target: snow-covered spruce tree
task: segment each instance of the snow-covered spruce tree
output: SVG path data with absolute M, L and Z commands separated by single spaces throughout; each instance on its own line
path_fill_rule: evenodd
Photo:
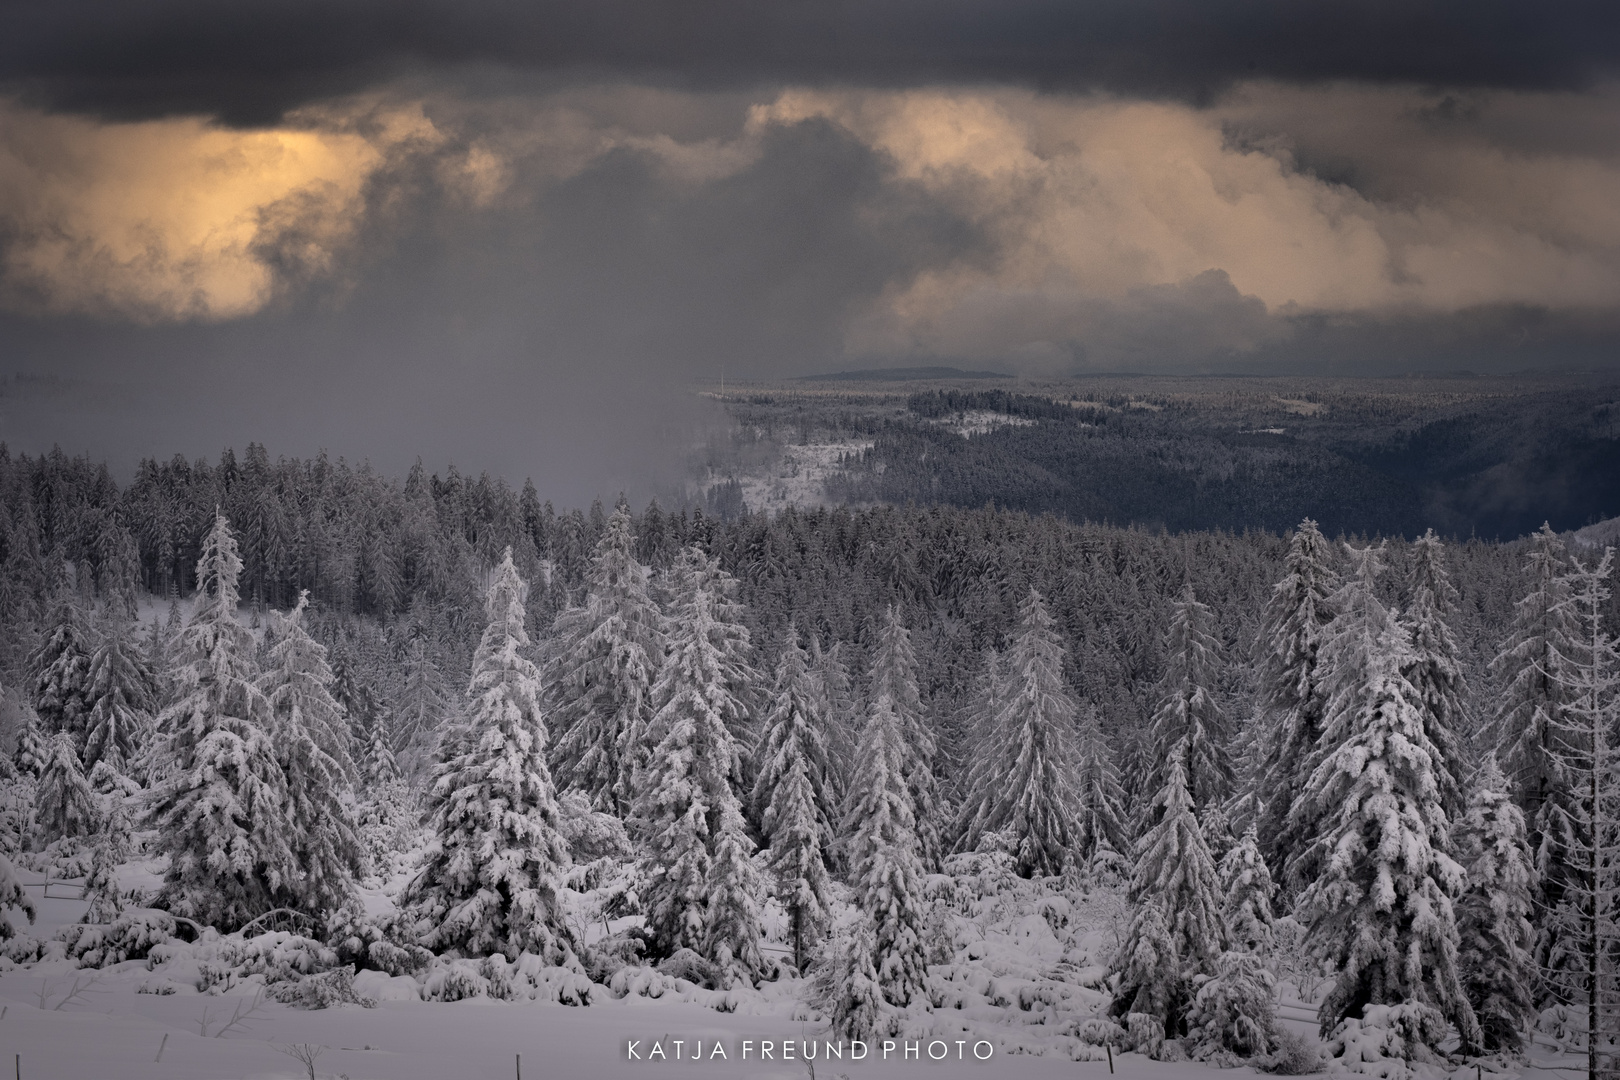
M 770 866 L 778 878 L 778 895 L 790 918 L 796 970 L 804 971 L 807 951 L 822 939 L 830 912 L 826 858 L 832 839 L 832 809 L 828 788 L 829 767 L 821 703 L 795 628 L 790 623 L 788 639 L 778 664 L 764 734 L 760 745 L 753 799 L 769 853 Z
M 89 924 L 111 924 L 124 909 L 117 877 L 118 867 L 130 857 L 131 833 L 123 792 L 116 790 L 100 797 L 100 822 L 95 838 L 91 863 L 82 893 L 89 906 L 80 921 Z
M 30 924 L 38 917 L 36 907 L 17 878 L 11 861 L 4 853 L 0 851 L 0 941 L 8 941 L 15 935 L 15 929 L 6 914 L 6 909 L 14 907 L 22 911 Z
M 48 752 L 36 789 L 36 835 L 41 846 L 62 839 L 84 837 L 96 832 L 99 817 L 94 794 L 84 774 L 75 748 L 73 736 L 67 732 L 59 732 L 50 740 Z
M 1274 917 L 1271 901 L 1275 887 L 1259 847 L 1256 827 L 1252 823 L 1240 841 L 1226 854 L 1220 865 L 1223 900 L 1223 918 L 1233 947 L 1264 954 L 1270 950 Z
M 559 733 L 553 755 L 558 783 L 587 792 L 596 808 L 624 816 L 632 800 L 634 757 L 652 713 L 652 688 L 663 651 L 662 617 L 649 591 L 649 570 L 636 559 L 628 509 L 621 506 L 609 519 L 590 564 L 584 606 L 565 609 L 556 618 L 547 682 L 550 711 Z
M 1259 821 L 1264 853 L 1274 874 L 1281 874 L 1289 859 L 1306 846 L 1316 831 L 1310 812 L 1291 819 L 1291 808 L 1311 775 L 1307 762 L 1321 734 L 1326 698 L 1317 656 L 1334 611 L 1330 598 L 1339 585 L 1328 544 L 1312 519 L 1306 518 L 1290 539 L 1283 578 L 1276 584 L 1266 606 L 1256 651 L 1260 659 L 1261 744 L 1265 749 L 1259 771 Z
M 28 656 L 27 661 L 32 700 L 45 735 L 68 732 L 73 736 L 76 751 L 82 749 L 88 710 L 85 699 L 89 688 L 91 659 L 95 649 L 94 636 L 79 602 L 71 564 L 66 564 L 48 619 L 46 631 L 39 644 Z
M 1463 741 L 1464 710 L 1464 682 L 1457 644 L 1446 621 L 1458 598 L 1446 569 L 1444 546 L 1431 528 L 1412 545 L 1413 560 L 1407 587 L 1407 605 L 1399 620 L 1406 631 L 1412 652 L 1408 668 L 1403 672 L 1416 691 L 1424 714 L 1425 731 L 1440 754 L 1435 773 L 1444 809 L 1451 820 L 1459 819 L 1465 805 L 1459 781 L 1469 772 Z
M 265 670 L 258 681 L 276 717 L 278 737 L 281 729 L 295 730 L 312 739 L 319 748 L 338 765 L 345 777 L 358 777 L 353 756 L 349 718 L 333 693 L 334 674 L 327 660 L 327 649 L 311 637 L 303 623 L 308 606 L 308 590 L 303 590 L 293 610 L 279 619 Z
M 894 607 L 890 606 L 879 629 L 872 662 L 870 696 L 873 701 L 886 695 L 901 725 L 901 736 L 907 751 L 903 766 L 903 772 L 915 814 L 915 828 L 919 854 L 925 868 L 936 868 L 943 849 L 934 769 L 936 749 L 934 736 L 922 706 L 917 680 L 917 660 L 907 631 Z
M 269 734 L 272 719 L 269 704 L 257 686 L 252 664 L 256 645 L 251 634 L 236 618 L 241 561 L 226 519 L 219 514 L 204 541 L 197 568 L 198 591 L 190 620 L 177 637 L 172 702 L 159 714 L 151 756 L 154 784 L 149 799 L 148 824 L 155 832 L 154 851 L 169 859 L 158 903 L 184 917 L 229 931 L 280 905 L 286 889 L 300 874 L 292 849 L 285 776 Z
M 1303 760 L 1307 782 L 1288 811 L 1287 828 L 1300 839 L 1277 876 L 1286 894 L 1296 898 L 1306 885 L 1316 880 L 1329 851 L 1326 838 L 1332 831 L 1328 818 L 1337 810 L 1305 796 L 1318 769 L 1349 736 L 1349 715 L 1359 707 L 1362 694 L 1371 684 L 1374 665 L 1390 647 L 1401 666 L 1409 663 L 1410 649 L 1404 640 L 1387 648 L 1380 640 L 1388 626 L 1398 626 L 1397 615 L 1377 598 L 1377 580 L 1384 570 L 1382 542 L 1359 549 L 1343 543 L 1351 571 L 1330 599 L 1336 616 L 1323 633 L 1318 651 L 1316 675 L 1326 699 L 1321 716 L 1322 732 Z M 1401 685 L 1411 689 L 1405 700 L 1417 707 L 1416 692 L 1401 676 Z M 1326 732 L 1336 720 L 1339 726 L 1331 739 Z
M 403 773 L 415 782 L 430 759 L 449 711 L 444 692 L 443 677 L 424 641 L 419 636 L 411 645 L 406 665 L 406 676 L 403 696 L 396 714 L 397 721 L 393 745 Z
M 1277 1044 L 1279 1034 L 1276 1019 L 1275 978 L 1259 954 L 1240 948 L 1226 951 L 1217 959 L 1215 975 L 1198 985 L 1190 1012 L 1189 1022 L 1194 1057 L 1229 1063 L 1233 1057 L 1248 1058 L 1269 1054 Z
M 926 979 L 926 955 L 920 857 L 911 792 L 906 781 L 905 764 L 909 751 L 904 738 L 904 722 L 886 691 L 872 701 L 857 753 L 857 763 L 844 820 L 855 905 L 872 921 L 873 966 L 885 1002 L 903 1008 L 923 993 Z
M 1230 794 L 1234 776 L 1227 750 L 1229 734 L 1214 695 L 1220 672 L 1220 646 L 1210 632 L 1214 617 L 1210 608 L 1197 600 L 1190 583 L 1173 602 L 1166 640 L 1165 671 L 1159 687 L 1160 703 L 1151 722 L 1152 751 L 1147 779 L 1140 790 L 1157 791 L 1163 788 L 1168 764 L 1175 747 L 1180 746 L 1195 807 L 1199 809 L 1220 804 Z
M 1569 650 L 1557 668 L 1565 706 L 1551 725 L 1556 741 L 1555 762 L 1569 792 L 1568 806 L 1550 802 L 1542 809 L 1547 828 L 1543 843 L 1544 859 L 1550 847 L 1567 869 L 1557 903 L 1542 920 L 1541 933 L 1546 957 L 1544 975 L 1555 998 L 1585 1014 L 1589 1076 L 1613 1076 L 1620 1071 L 1620 751 L 1615 732 L 1620 723 L 1620 646 L 1605 625 L 1614 552 L 1610 547 L 1593 567 L 1574 559 L 1567 577 L 1573 629 Z
M 989 767 L 980 772 L 967 804 L 971 808 L 963 845 L 971 851 L 986 832 L 1003 833 L 1015 843 L 1015 867 L 1022 877 L 1057 875 L 1078 845 L 1078 825 L 1081 809 L 1078 764 L 1073 735 L 1079 709 L 1063 677 L 1064 650 L 1041 595 L 1032 588 L 1020 607 L 1018 631 L 1007 651 L 999 698 Z
M 1459 978 L 1453 901 L 1466 879 L 1463 869 L 1450 855 L 1450 830 L 1435 774 L 1440 752 L 1428 738 L 1416 690 L 1402 674 L 1412 656 L 1405 632 L 1373 592 L 1380 564 L 1378 548 L 1347 549 L 1358 572 L 1334 597 L 1340 613 L 1321 652 L 1331 690 L 1316 767 L 1299 800 L 1321 824 L 1312 846 L 1291 864 L 1312 866 L 1295 912 L 1308 926 L 1312 952 L 1338 969 L 1338 977 L 1319 1009 L 1323 1037 L 1331 1036 L 1345 1021 L 1362 1019 L 1367 1006 L 1403 1006 L 1437 1020 L 1418 1025 L 1425 1039 L 1453 1022 L 1466 1045 L 1478 1045 L 1478 1025 Z
M 659 706 L 648 729 L 659 737 L 636 781 L 635 825 L 645 843 L 647 882 L 641 893 L 654 954 L 665 956 L 689 947 L 718 965 L 726 979 L 752 980 L 762 968 L 758 906 L 767 886 L 748 858 L 752 851 L 739 794 L 744 750 L 732 730 L 746 724 L 747 707 L 734 688 L 745 684 L 751 672 L 739 658 L 749 639 L 728 596 L 732 584 L 700 549 L 690 548 L 682 556 L 684 593 L 677 597 L 666 656 L 653 695 Z
M 1095 706 L 1087 702 L 1078 714 L 1075 738 L 1077 765 L 1079 775 L 1074 854 L 1077 861 L 1093 880 L 1129 880 L 1130 865 L 1125 853 L 1132 849 L 1125 808 L 1126 798 L 1108 741 L 1101 729 Z
M 1467 874 L 1467 887 L 1457 904 L 1459 939 L 1458 960 L 1465 990 L 1479 1022 L 1484 1051 L 1518 1053 L 1523 1049 L 1523 1032 L 1534 1017 L 1534 991 L 1538 978 L 1533 952 L 1534 932 L 1532 925 L 1534 871 L 1522 812 L 1515 803 L 1492 753 L 1470 780 L 1466 812 L 1459 826 L 1458 852 Z
M 33 709 L 24 705 L 22 711 L 21 725 L 17 738 L 17 743 L 13 759 L 14 766 L 19 776 L 36 780 L 44 766 L 48 751 L 48 741 L 44 736 L 37 715 Z
M 975 679 L 970 697 L 963 709 L 965 716 L 961 724 L 961 759 L 966 762 L 965 775 L 958 774 L 958 813 L 951 832 L 957 849 L 970 849 L 978 843 L 979 836 L 968 839 L 977 815 L 976 793 L 988 790 L 1001 769 L 1004 756 L 1003 746 L 1009 736 L 997 726 L 1003 714 L 1001 706 L 1005 680 L 1003 657 L 994 647 L 984 649 L 983 668 Z
M 83 763 L 87 771 L 103 760 L 121 772 L 126 772 L 138 756 L 149 733 L 156 705 L 157 679 L 123 626 L 114 623 L 106 627 L 90 661 L 87 689 L 84 698 L 87 710 Z
M 1155 824 L 1137 843 L 1130 898 L 1138 906 L 1115 966 L 1120 978 L 1112 1009 L 1117 1016 L 1144 1013 L 1156 1016 L 1166 1037 L 1176 1037 L 1184 1031 L 1195 976 L 1215 976 L 1217 959 L 1226 948 L 1227 934 L 1221 915 L 1220 880 L 1196 817 L 1183 763 L 1184 745 L 1178 744 L 1173 750 L 1164 785 L 1154 797 Z M 1156 956 L 1157 969 L 1151 969 L 1143 957 Z
M 843 1038 L 866 1040 L 878 1032 L 886 1005 L 873 960 L 875 949 L 871 920 L 863 913 L 857 916 L 855 925 L 827 942 L 826 955 L 815 980 L 816 997 L 827 1016 L 833 1030 Z
M 366 745 L 362 748 L 360 760 L 357 767 L 362 782 L 367 792 L 373 792 L 386 785 L 394 783 L 401 779 L 401 773 L 389 739 L 381 724 L 373 722 L 366 736 Z
M 569 856 L 559 830 L 559 809 L 545 757 L 546 730 L 539 706 L 539 670 L 524 654 L 530 643 L 525 628 L 526 585 L 513 564 L 510 547 L 492 577 L 486 600 L 487 623 L 474 656 L 464 728 L 459 738 L 446 741 L 435 764 L 427 809 L 432 836 L 420 871 L 403 892 L 402 904 L 417 921 L 424 946 L 469 956 L 529 952 L 554 965 L 572 960 L 579 946 L 559 907 L 558 890 Z
M 1532 538 L 1525 569 L 1530 581 L 1528 592 L 1516 603 L 1512 627 L 1504 646 L 1492 662 L 1492 671 L 1503 685 L 1495 723 L 1498 752 L 1517 804 L 1524 810 L 1529 843 L 1536 860 L 1536 898 L 1539 911 L 1551 913 L 1560 909 L 1566 884 L 1574 873 L 1561 833 L 1575 812 L 1572 779 L 1564 774 L 1564 762 L 1581 752 L 1580 743 L 1565 744 L 1571 733 L 1568 711 L 1571 682 L 1562 668 L 1577 651 L 1577 612 L 1571 601 L 1569 567 L 1563 541 L 1545 524 Z M 1536 952 L 1538 964 L 1548 967 L 1559 931 L 1554 920 L 1539 919 Z
M 349 800 L 345 797 L 358 773 L 350 756 L 348 723 L 330 688 L 332 677 L 324 649 L 302 626 L 308 598 L 304 591 L 292 611 L 278 621 L 277 638 L 258 684 L 271 708 L 271 738 L 286 779 L 285 815 L 291 830 L 288 842 L 300 873 L 285 884 L 286 906 L 313 912 L 335 911 L 353 895 L 353 882 L 362 858 Z
M 819 699 L 819 714 L 824 718 L 829 760 L 829 797 L 833 806 L 842 805 L 853 769 L 858 733 L 859 711 L 854 700 L 852 679 L 843 658 L 843 645 L 839 641 L 823 649 L 818 637 L 812 636 L 809 649 L 809 665 Z

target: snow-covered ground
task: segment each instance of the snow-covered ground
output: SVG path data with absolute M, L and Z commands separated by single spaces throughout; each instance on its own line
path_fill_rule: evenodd
M 1036 422 L 1032 419 L 988 410 L 970 410 L 929 421 L 966 438 L 976 435 L 986 434 L 1002 427 L 1011 426 L 1031 426 Z
M 840 458 L 861 453 L 873 446 L 872 441 L 784 445 L 780 458 L 757 473 L 737 475 L 744 499 L 750 511 L 774 513 L 789 507 L 802 508 L 821 505 L 826 501 L 825 481 L 840 469 Z
M 881 1038 L 872 1040 L 864 1060 L 826 1059 L 827 1026 L 804 1001 L 809 987 L 791 978 L 728 994 L 646 973 L 631 983 L 663 982 L 656 998 L 634 990 L 619 997 L 598 984 L 587 1007 L 480 997 L 451 1002 L 424 1001 L 420 980 L 361 971 L 353 988 L 374 1004 L 306 1010 L 271 1001 L 258 974 L 220 983 L 225 993 L 199 991 L 200 951 L 180 944 L 160 960 L 131 960 L 95 971 L 58 958 L 22 966 L 0 961 L 0 1052 L 28 1078 L 290 1078 L 310 1075 L 289 1053 L 300 1047 L 316 1050 L 315 1076 L 401 1080 L 518 1076 L 518 1055 L 527 1077 L 735 1076 L 742 1077 L 1104 1077 L 1109 1067 L 1104 1050 L 1075 1038 L 1081 1026 L 1107 999 L 1096 987 L 1106 970 L 1097 962 L 1117 935 L 1121 901 L 1106 889 L 1072 903 L 1060 896 L 1041 896 L 1020 886 L 973 895 L 986 879 L 961 874 L 931 878 L 933 891 L 951 890 L 956 955 L 932 968 L 933 1012 L 918 1013 L 885 1057 Z M 43 874 L 19 868 L 18 874 L 39 909 L 32 927 L 15 911 L 11 920 L 22 932 L 43 942 L 76 922 L 86 909 L 75 882 L 46 882 Z M 1115 1075 L 1143 1080 L 1191 1080 L 1209 1075 L 1203 1064 L 1160 1062 L 1116 1050 Z M 1314 1009 L 1288 995 L 1281 1005 L 1284 1022 L 1302 1031 L 1314 1030 Z M 132 862 L 119 877 L 126 889 L 155 885 L 151 866 Z M 393 887 L 367 889 L 366 908 L 386 910 Z M 817 1061 L 802 1061 L 804 1042 L 819 1043 Z M 784 1042 L 795 1043 L 794 1061 L 782 1060 Z M 701 1063 L 690 1060 L 697 1043 L 704 1047 Z M 772 1043 L 772 1060 L 760 1058 L 766 1042 Z M 641 1060 L 628 1057 L 633 1039 Z

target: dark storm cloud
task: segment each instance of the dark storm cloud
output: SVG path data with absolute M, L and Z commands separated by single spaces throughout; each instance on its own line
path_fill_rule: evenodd
M 537 195 L 477 208 L 436 185 L 434 158 L 392 172 L 340 272 L 353 283 L 338 301 L 323 287 L 294 290 L 252 315 L 218 322 L 162 323 L 141 327 L 91 318 L 0 316 L 0 430 L 14 450 L 46 451 L 52 444 L 106 458 L 126 476 L 140 456 L 209 455 L 256 439 L 276 454 L 310 455 L 321 449 L 401 474 L 419 454 L 430 467 L 534 478 L 543 495 L 573 506 L 625 490 L 638 497 L 676 485 L 716 412 L 694 393 L 693 379 L 731 374 L 790 375 L 830 365 L 848 310 L 889 283 L 973 248 L 973 230 L 886 175 L 877 155 L 829 123 L 814 121 L 766 132 L 747 166 L 708 184 L 670 183 L 654 154 L 611 150 Z
M 305 0 L 294 2 L 68 0 L 8 6 L 0 46 L 0 83 L 44 105 L 121 118 L 203 113 L 241 124 L 271 123 L 289 108 L 423 70 L 486 66 L 576 77 L 664 81 L 697 88 L 844 83 L 878 86 L 979 82 L 1201 99 L 1247 79 L 1392 81 L 1469 87 L 1573 88 L 1620 66 L 1620 8 L 1598 0 L 1558 3 L 1383 0 L 1312 4 L 1288 0 L 869 0 L 860 2 L 725 0 Z

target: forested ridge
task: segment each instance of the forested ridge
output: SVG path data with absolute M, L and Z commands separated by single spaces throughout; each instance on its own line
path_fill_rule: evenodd
M 1522 1054 L 1532 1028 L 1589 1051 L 1593 1077 L 1613 1071 L 1620 873 L 1604 854 L 1620 843 L 1620 655 L 1610 553 L 1542 529 L 1515 543 L 1328 536 L 1308 517 L 1285 533 L 1153 530 L 945 505 L 788 510 L 773 516 L 614 506 L 557 512 L 528 485 L 414 469 L 403 482 L 340 462 L 278 459 L 251 445 L 240 461 L 145 463 L 127 488 L 85 458 L 0 454 L 1 687 L 0 897 L 32 916 L 11 862 L 84 883 L 85 917 L 45 940 L 0 923 L 7 961 L 102 966 L 142 957 L 208 988 L 256 977 L 277 1000 L 307 1008 L 358 1002 L 359 971 L 407 979 L 421 1000 L 522 996 L 585 1005 L 601 994 L 678 995 L 731 1011 L 752 994 L 793 994 L 843 1038 L 929 1033 L 951 1007 L 1039 1052 L 1086 1054 L 1104 1046 L 1289 1072 L 1312 1071 L 1320 1052 L 1278 1026 L 1274 988 L 1284 978 L 1316 1008 L 1325 1051 L 1340 1067 L 1405 1078 L 1416 1063 Z M 162 882 L 145 894 L 121 889 L 118 869 L 134 860 Z M 1048 941 L 1062 961 L 1033 963 L 1013 942 Z M 385 914 L 361 907 L 360 885 L 387 897 Z
M 832 503 L 930 503 L 1054 513 L 1069 519 L 1184 530 L 1265 528 L 1279 533 L 1309 515 L 1330 532 L 1415 536 L 1432 527 L 1442 534 L 1510 540 L 1534 531 L 1544 520 L 1565 531 L 1620 513 L 1620 409 L 1612 376 L 1544 378 L 1374 380 L 1102 377 L 988 389 L 940 381 L 876 391 L 858 384 L 733 390 L 726 404 L 742 429 L 737 440 L 860 442 L 864 444 L 824 486 Z M 733 451 L 744 469 L 760 450 L 748 444 Z M 722 477 L 731 466 L 722 453 L 710 466 Z

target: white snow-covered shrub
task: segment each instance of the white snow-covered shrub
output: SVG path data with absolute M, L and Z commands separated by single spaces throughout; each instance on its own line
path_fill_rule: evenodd
M 267 990 L 268 997 L 280 1003 L 303 1009 L 323 1009 L 339 1005 L 356 1004 L 366 1007 L 375 1007 L 375 1002 L 358 994 L 354 987 L 354 968 L 345 966 L 271 984 Z
M 1306 1075 L 1321 1072 L 1325 1067 L 1322 1048 L 1312 1037 L 1279 1026 L 1276 1033 L 1274 1050 L 1267 1057 L 1255 1059 L 1253 1063 L 1260 1071 L 1280 1075 Z
M 1562 1043 L 1566 1043 L 1573 1039 L 1583 1040 L 1587 1026 L 1585 1015 L 1562 1004 L 1556 1004 L 1540 1011 L 1535 1020 L 1535 1030 L 1544 1034 Z
M 39 962 L 66 959 L 66 947 L 63 942 L 52 939 L 43 939 L 27 935 L 19 935 L 5 940 L 0 946 L 0 957 L 15 964 L 22 965 L 31 965 Z
M 17 878 L 11 862 L 4 854 L 0 852 L 0 941 L 9 942 L 13 937 L 15 930 L 4 911 L 8 907 L 18 907 L 31 925 L 37 915 L 35 906 Z
M 722 985 L 722 977 L 720 971 L 713 964 L 691 949 L 682 948 L 660 962 L 657 966 L 658 971 L 673 978 L 682 979 L 707 989 L 716 989 Z
M 433 954 L 412 940 L 412 929 L 397 915 L 375 916 L 367 915 L 356 905 L 349 905 L 340 911 L 330 923 L 327 943 L 335 952 L 340 963 L 353 965 L 357 970 L 378 970 L 393 976 L 417 974 L 426 969 L 433 959 Z
M 835 934 L 824 946 L 820 973 L 814 985 L 817 1005 L 826 1013 L 835 1031 L 849 1039 L 866 1039 L 887 1028 L 889 1007 L 886 1003 L 873 961 L 873 940 L 869 923 L 863 917 L 854 927 Z
M 1120 1048 L 1128 1047 L 1131 1043 L 1130 1036 L 1123 1027 L 1106 1017 L 1090 1017 L 1081 1022 L 1076 1028 L 1075 1034 L 1082 1042 L 1095 1046 L 1111 1045 Z
M 1439 1044 L 1446 1035 L 1447 1024 L 1440 1010 L 1420 1003 L 1405 1003 L 1397 1005 L 1365 1005 L 1362 1018 L 1345 1018 L 1335 1030 L 1327 1046 L 1327 1052 L 1335 1065 L 1344 1071 L 1376 1077 L 1380 1080 L 1410 1080 L 1416 1075 L 1411 1063 L 1434 1060 L 1430 1048 Z
M 17 855 L 17 862 L 36 872 L 47 874 L 52 880 L 85 878 L 90 872 L 94 858 L 94 845 L 87 837 L 69 836 L 54 840 L 41 849 Z
M 480 970 L 479 962 L 474 960 L 436 958 L 428 970 L 423 984 L 422 997 L 424 1001 L 451 1002 L 472 998 L 491 996 L 489 980 Z
M 67 955 L 84 968 L 99 968 L 130 960 L 146 958 L 154 947 L 175 939 L 176 921 L 165 912 L 148 909 L 130 909 L 124 911 L 108 924 L 72 924 L 62 928 L 56 936 L 65 944 Z
M 1218 958 L 1216 976 L 1202 981 L 1197 990 L 1189 1018 L 1193 1056 L 1203 1060 L 1216 1060 L 1217 1055 L 1228 1054 L 1246 1058 L 1268 1054 L 1273 1046 L 1276 1034 L 1274 993 L 1275 979 L 1256 954 L 1241 950 L 1229 950 Z
M 1133 1012 L 1127 1015 L 1126 1026 L 1132 1049 L 1156 1060 L 1162 1059 L 1166 1040 L 1162 1019 L 1151 1013 Z
M 435 958 L 428 970 L 422 988 L 422 1000 L 447 1002 L 487 996 L 499 1000 L 530 1000 L 570 1005 L 589 1005 L 597 988 L 579 967 L 546 964 L 544 957 L 524 951 L 513 962 L 498 953 L 477 960 Z
M 269 932 L 245 941 L 239 934 L 223 935 L 205 928 L 202 938 L 192 944 L 171 940 L 151 946 L 147 958 L 149 968 L 155 971 L 161 968 L 170 979 L 193 982 L 200 992 L 215 994 L 227 992 L 246 980 L 257 977 L 267 986 L 339 967 L 337 953 L 315 940 L 285 931 Z
M 618 860 L 633 854 L 633 847 L 623 822 L 619 817 L 592 808 L 587 795 L 576 789 L 558 795 L 559 818 L 558 827 L 576 864 L 591 863 L 601 860 Z

